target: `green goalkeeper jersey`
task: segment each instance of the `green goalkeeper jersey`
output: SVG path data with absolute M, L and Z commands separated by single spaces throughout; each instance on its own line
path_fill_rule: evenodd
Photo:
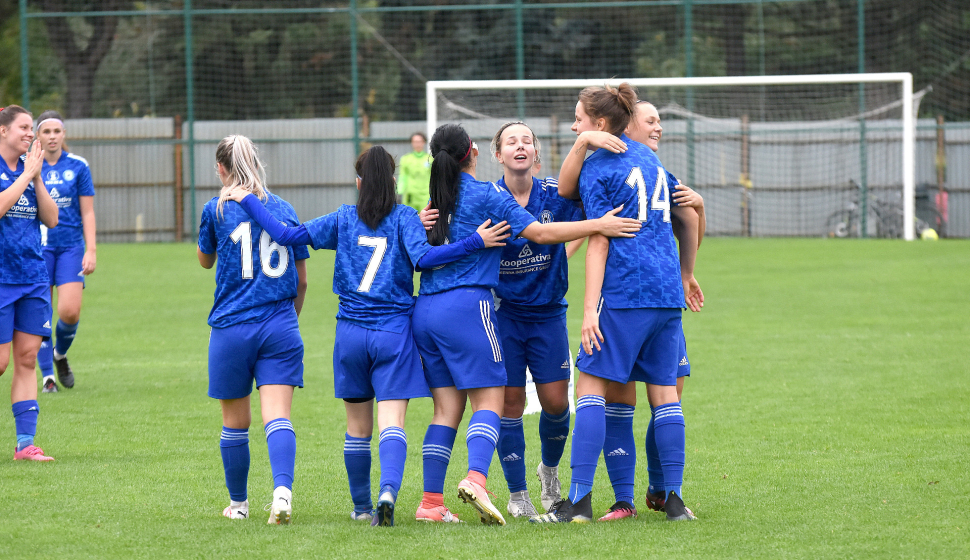
M 402 195 L 402 202 L 420 212 L 427 205 L 429 198 L 429 187 L 432 158 L 427 152 L 419 151 L 401 156 L 399 166 L 400 170 L 397 187 L 398 193 Z

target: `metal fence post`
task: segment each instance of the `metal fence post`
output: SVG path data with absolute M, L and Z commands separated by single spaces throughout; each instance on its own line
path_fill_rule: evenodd
M 27 19 L 27 0 L 19 0 L 20 37 L 22 93 L 21 105 L 29 111 L 30 110 L 29 79 L 29 59 L 27 35 L 28 34 Z
M 183 12 L 185 32 L 186 82 L 188 139 L 187 143 L 188 154 L 191 217 L 192 225 L 190 231 L 195 234 L 196 206 L 195 148 L 194 127 L 195 116 L 194 111 L 194 56 L 192 16 L 193 10 L 191 0 L 184 0 Z
M 865 115 L 866 106 L 865 97 L 865 84 L 860 83 L 858 87 L 859 91 L 858 97 L 860 142 L 859 154 L 860 162 L 860 237 L 864 238 L 868 237 L 868 226 L 867 222 L 868 208 L 867 157 L 867 133 Z M 858 68 L 858 73 L 865 73 L 865 23 L 864 0 L 857 0 Z

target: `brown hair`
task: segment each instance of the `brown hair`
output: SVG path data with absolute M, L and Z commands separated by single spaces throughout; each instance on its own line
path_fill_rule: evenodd
M 603 87 L 597 86 L 591 86 L 583 89 L 580 93 L 578 99 L 582 103 L 584 111 L 594 120 L 602 118 L 606 119 L 606 131 L 618 136 L 622 134 L 635 114 L 635 106 L 637 102 L 637 91 L 629 84 L 625 82 L 616 87 L 607 84 Z
M 506 123 L 500 128 L 492 139 L 490 147 L 493 157 L 499 152 L 501 148 L 502 136 L 506 129 L 515 125 L 522 125 L 529 129 L 532 136 L 533 145 L 536 152 L 535 161 L 532 163 L 538 163 L 541 161 L 540 154 L 540 145 L 539 140 L 534 132 L 529 125 L 521 121 L 511 121 Z
M 26 114 L 32 117 L 31 113 L 22 107 L 17 105 L 10 105 L 0 109 L 0 126 L 5 126 L 9 127 L 19 114 Z

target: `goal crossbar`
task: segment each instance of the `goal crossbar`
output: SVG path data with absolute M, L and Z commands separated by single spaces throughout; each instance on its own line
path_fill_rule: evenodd
M 634 86 L 657 87 L 765 86 L 817 84 L 833 84 L 898 83 L 901 91 L 902 133 L 903 216 L 903 237 L 907 240 L 915 240 L 915 118 L 912 74 L 907 72 L 882 73 L 758 76 L 654 78 L 568 79 L 530 80 L 482 80 L 428 81 L 426 86 L 428 137 L 432 136 L 437 125 L 437 96 L 439 91 L 477 89 L 503 89 L 508 90 L 570 88 L 581 89 L 585 87 L 605 84 L 616 85 L 626 82 Z

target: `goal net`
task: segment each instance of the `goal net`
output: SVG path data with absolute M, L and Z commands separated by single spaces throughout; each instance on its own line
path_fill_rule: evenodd
M 439 124 L 461 123 L 480 147 L 478 177 L 484 180 L 497 180 L 503 172 L 488 151 L 489 140 L 504 122 L 517 119 L 528 123 L 540 139 L 543 175 L 557 175 L 562 158 L 571 148 L 575 135 L 571 130 L 578 93 L 585 86 L 629 82 L 637 88 L 639 98 L 653 103 L 659 110 L 664 130 L 658 155 L 669 172 L 704 196 L 709 234 L 751 236 L 806 236 L 915 238 L 917 228 L 914 222 L 914 98 L 910 73 L 693 78 L 577 80 L 435 81 L 427 82 L 428 138 Z

